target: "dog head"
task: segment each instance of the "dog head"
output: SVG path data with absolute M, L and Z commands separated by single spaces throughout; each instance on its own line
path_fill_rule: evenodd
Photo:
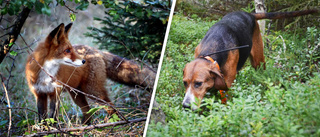
M 222 90 L 226 90 L 227 88 L 226 84 L 218 66 L 218 65 L 210 61 L 203 58 L 199 58 L 187 64 L 186 65 L 183 71 L 183 82 L 186 89 L 185 96 L 183 102 L 183 107 L 186 108 L 192 108 L 192 110 L 196 110 L 200 105 L 201 101 L 208 90 L 214 87 L 216 89 Z M 196 99 L 197 97 L 198 101 L 197 103 Z

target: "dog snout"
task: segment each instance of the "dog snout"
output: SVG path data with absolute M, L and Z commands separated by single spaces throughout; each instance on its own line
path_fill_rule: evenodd
M 86 60 L 83 59 L 82 62 L 82 64 L 85 64 Z
M 191 108 L 189 103 L 183 103 L 183 108 L 189 108 L 190 109 Z
M 190 86 L 188 89 L 187 87 L 187 90 L 182 104 L 184 108 L 191 108 L 191 104 L 196 101 L 194 99 L 194 94 L 193 96 Z
M 190 103 L 190 99 L 189 98 L 185 98 L 182 104 L 183 106 L 183 108 L 191 108 Z

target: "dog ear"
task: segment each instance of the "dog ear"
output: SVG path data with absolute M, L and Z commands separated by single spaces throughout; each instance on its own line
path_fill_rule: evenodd
M 68 34 L 70 31 L 73 24 L 74 23 L 69 23 L 65 28 L 65 35 L 68 39 Z
M 183 70 L 183 77 L 185 72 L 185 67 Z
M 216 69 L 210 70 L 210 75 L 213 77 L 214 81 L 214 88 L 218 90 L 227 90 L 228 88 L 225 82 L 225 80 L 222 74 L 215 68 Z
M 183 70 L 183 77 L 185 73 L 185 71 L 187 64 L 186 64 Z
M 61 24 L 52 31 L 51 31 L 49 35 L 48 35 L 46 40 L 51 41 L 48 43 L 52 43 L 54 45 L 58 45 L 60 40 L 64 37 L 64 25 L 62 22 Z

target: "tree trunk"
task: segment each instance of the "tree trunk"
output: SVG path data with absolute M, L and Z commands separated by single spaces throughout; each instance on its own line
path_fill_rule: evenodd
M 13 44 L 16 40 L 19 35 L 20 32 L 23 25 L 29 14 L 31 10 L 27 7 L 24 7 L 22 11 L 19 15 L 14 23 L 14 25 L 11 30 L 8 34 L 8 38 L 6 39 L 2 45 L 0 43 L 0 64 L 1 64 L 6 55 L 7 54 L 8 54 Z
M 256 13 L 264 13 L 266 12 L 266 8 L 264 4 L 264 0 L 254 0 L 255 4 L 255 9 Z M 261 34 L 264 35 L 265 31 L 265 27 L 266 21 L 264 20 L 259 20 L 258 22 Z

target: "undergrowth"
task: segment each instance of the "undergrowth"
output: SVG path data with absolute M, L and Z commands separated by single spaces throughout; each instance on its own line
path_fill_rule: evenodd
M 269 44 L 265 44 L 264 50 L 266 62 L 266 70 L 260 69 L 256 70 L 252 68 L 249 62 L 240 70 L 229 92 L 232 99 L 228 101 L 228 105 L 222 105 L 219 99 L 211 95 L 205 97 L 199 111 L 183 110 L 182 105 L 185 89 L 182 81 L 183 73 L 183 69 L 186 63 L 192 61 L 195 48 L 207 31 L 215 22 L 209 22 L 199 19 L 188 19 L 178 14 L 173 17 L 171 29 L 161 70 L 156 93 L 156 100 L 160 105 L 166 115 L 166 124 L 150 122 L 147 134 L 149 136 L 320 136 L 320 67 L 320 28 L 312 27 L 298 29 L 293 32 L 289 31 L 287 32 L 273 31 L 267 36 L 262 37 L 269 40 Z
M 29 55 L 27 46 L 22 39 L 22 37 L 33 50 L 40 41 L 44 41 L 46 37 L 59 23 L 70 23 L 69 10 L 64 7 L 56 6 L 52 12 L 51 16 L 41 15 L 32 12 L 26 21 L 20 35 L 11 50 L 15 51 L 17 55 L 8 55 L 0 65 L 0 136 L 8 136 L 9 122 L 12 122 L 10 132 L 10 136 L 20 136 L 33 134 L 39 132 L 48 131 L 47 127 L 43 123 L 39 121 L 37 113 L 37 107 L 35 98 L 28 88 L 24 73 L 26 61 L 26 57 Z M 109 80 L 106 85 L 110 98 L 118 110 L 123 114 L 125 118 L 129 120 L 146 117 L 151 95 L 150 91 L 147 91 L 122 85 Z M 89 26 L 99 27 L 102 25 L 92 19 L 93 16 L 103 17 L 105 9 L 91 4 L 85 12 L 79 12 L 69 35 L 70 42 L 73 44 L 83 44 L 98 47 L 92 43 L 92 38 L 86 37 L 82 34 L 91 30 L 85 29 Z M 60 104 L 58 122 L 58 126 L 52 126 L 49 128 L 73 128 L 87 126 L 81 124 L 82 118 L 81 110 L 73 101 L 68 92 L 63 92 L 60 97 Z M 141 122 L 131 123 L 112 127 L 94 128 L 96 129 L 77 132 L 70 132 L 70 134 L 61 133 L 47 136 L 66 136 L 71 134 L 76 135 L 82 134 L 85 136 L 134 136 L 142 136 L 145 122 Z M 105 110 L 101 108 L 95 100 L 89 99 L 89 105 L 97 111 L 92 117 L 91 124 L 96 124 L 109 123 L 118 121 L 122 121 L 117 117 L 109 116 Z M 0 23 L 0 27 L 10 26 L 9 21 L 5 21 L 5 16 Z M 9 107 L 4 86 L 6 88 L 10 103 L 12 117 L 9 118 Z M 1 37 L 6 31 L 0 31 Z M 72 5 L 66 4 L 72 7 Z

